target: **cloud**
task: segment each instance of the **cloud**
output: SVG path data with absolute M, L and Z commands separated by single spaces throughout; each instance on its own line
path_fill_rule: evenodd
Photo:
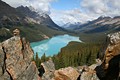
M 22 5 L 26 6 L 30 4 L 29 3 L 27 0 L 1 0 L 7 3 L 13 7 L 17 7 Z
M 32 6 L 39 11 L 41 11 L 45 12 L 50 13 L 51 6 L 51 2 L 55 1 L 57 0 L 28 0 L 30 4 L 30 6 Z
M 53 20 L 55 22 L 60 25 L 63 24 L 69 23 L 69 22 L 73 23 L 77 22 L 81 22 L 83 23 L 89 20 L 92 20 L 98 18 L 100 16 L 109 16 L 113 17 L 116 16 L 120 16 L 120 4 L 119 6 L 120 0 L 80 0 L 82 1 L 79 0 L 78 2 L 80 1 L 80 7 L 75 9 L 67 10 L 56 10 L 51 7 L 51 3 L 55 1 L 58 1 L 56 0 L 2 0 L 4 1 L 11 5 L 11 6 L 16 7 L 17 7 L 21 5 L 28 6 L 32 6 L 36 9 L 41 12 L 41 11 L 46 13 L 50 15 L 50 16 Z M 72 7 L 72 4 L 71 5 Z
M 84 0 L 81 2 L 81 6 L 88 12 L 91 12 L 96 14 L 100 14 L 108 11 L 108 6 L 106 5 L 106 1 L 104 0 Z
M 51 17 L 54 21 L 55 22 L 61 26 L 64 24 L 68 23 L 72 23 L 81 22 L 82 23 L 88 20 L 91 20 L 92 18 L 93 17 L 86 15 L 88 14 L 83 13 L 78 9 L 74 9 L 72 10 L 63 10 L 65 11 L 59 10 L 54 10 L 50 11 L 52 12 L 50 15 Z
M 108 2 L 111 8 L 112 8 L 116 10 L 120 10 L 120 0 L 109 0 Z
M 97 17 L 102 15 L 107 16 L 113 16 L 111 17 L 116 16 L 118 16 L 120 12 L 120 4 L 119 6 L 120 0 L 84 0 L 81 2 L 81 6 L 86 12 L 87 13 L 91 15 L 93 15 Z
M 38 10 L 38 11 L 42 11 L 46 13 L 50 13 L 50 7 L 51 9 L 50 3 L 54 1 L 57 1 L 55 0 L 2 0 L 4 1 L 11 5 L 11 6 L 16 7 L 23 5 L 24 6 L 31 6 Z
M 82 7 L 78 9 L 66 10 L 62 11 L 54 10 L 50 11 L 52 12 L 50 16 L 51 16 L 51 17 L 55 22 L 61 26 L 61 24 L 65 24 L 71 22 L 71 23 L 80 22 L 84 23 L 85 22 L 89 20 L 92 20 L 97 18 L 101 16 L 109 16 L 113 17 L 116 16 L 120 16 L 120 4 L 119 6 L 120 0 L 82 0 L 80 4 L 80 7 Z

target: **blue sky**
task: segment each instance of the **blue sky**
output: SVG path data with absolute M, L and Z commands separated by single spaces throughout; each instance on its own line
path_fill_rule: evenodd
M 51 7 L 58 10 L 69 10 L 77 8 L 80 8 L 80 4 L 81 0 L 59 0 L 51 3 Z
M 16 7 L 20 6 L 21 5 L 26 6 L 30 6 L 34 7 L 37 11 L 41 12 L 41 11 L 46 13 L 51 17 L 54 22 L 61 26 L 67 23 L 71 23 L 73 24 L 77 22 L 84 23 L 87 21 L 95 19 L 101 16 L 109 16 L 113 17 L 116 16 L 120 16 L 120 0 L 2 0 L 4 1 L 11 5 L 11 6 Z

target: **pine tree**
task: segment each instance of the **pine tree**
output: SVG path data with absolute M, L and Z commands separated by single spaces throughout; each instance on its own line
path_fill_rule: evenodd
M 46 53 L 44 53 L 41 58 L 41 62 L 45 62 L 47 58 L 45 54 Z
M 40 64 L 39 61 L 38 53 L 36 51 L 35 63 L 36 61 L 36 65 L 38 68 Z

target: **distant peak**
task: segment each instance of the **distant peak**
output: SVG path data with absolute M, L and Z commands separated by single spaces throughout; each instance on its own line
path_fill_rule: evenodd
M 108 18 L 112 18 L 109 16 L 102 16 L 98 17 L 99 20 Z
M 26 6 L 20 5 L 22 6 L 20 6 L 16 8 L 28 9 L 30 9 Z
M 32 11 L 38 12 L 37 11 L 37 10 L 32 6 L 27 7 Z

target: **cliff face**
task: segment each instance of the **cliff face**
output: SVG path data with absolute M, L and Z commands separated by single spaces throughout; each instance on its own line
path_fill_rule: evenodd
M 117 33 L 111 34 L 108 35 L 108 40 L 109 40 L 109 43 L 107 48 L 105 52 L 105 55 L 103 60 L 105 61 L 105 69 L 107 69 L 110 65 L 109 63 L 110 63 L 110 61 L 115 57 L 116 57 L 120 55 L 120 32 Z M 120 60 L 120 59 L 117 59 Z M 118 62 L 119 62 L 119 61 Z
M 101 65 L 96 67 L 96 69 L 95 69 L 97 74 L 100 79 L 101 80 L 118 80 L 119 72 L 120 65 L 119 67 L 120 59 L 120 32 L 116 32 L 118 33 L 109 34 L 107 37 L 107 42 L 108 44 L 106 49 L 104 53 L 104 58 L 103 56 L 102 64 Z
M 22 40 L 19 36 L 15 36 L 1 43 L 0 44 L 0 80 L 40 80 L 39 76 L 38 75 L 38 71 L 36 66 L 34 62 L 32 62 L 33 52 L 31 48 L 30 47 L 29 42 L 26 42 L 25 38 L 22 38 Z

